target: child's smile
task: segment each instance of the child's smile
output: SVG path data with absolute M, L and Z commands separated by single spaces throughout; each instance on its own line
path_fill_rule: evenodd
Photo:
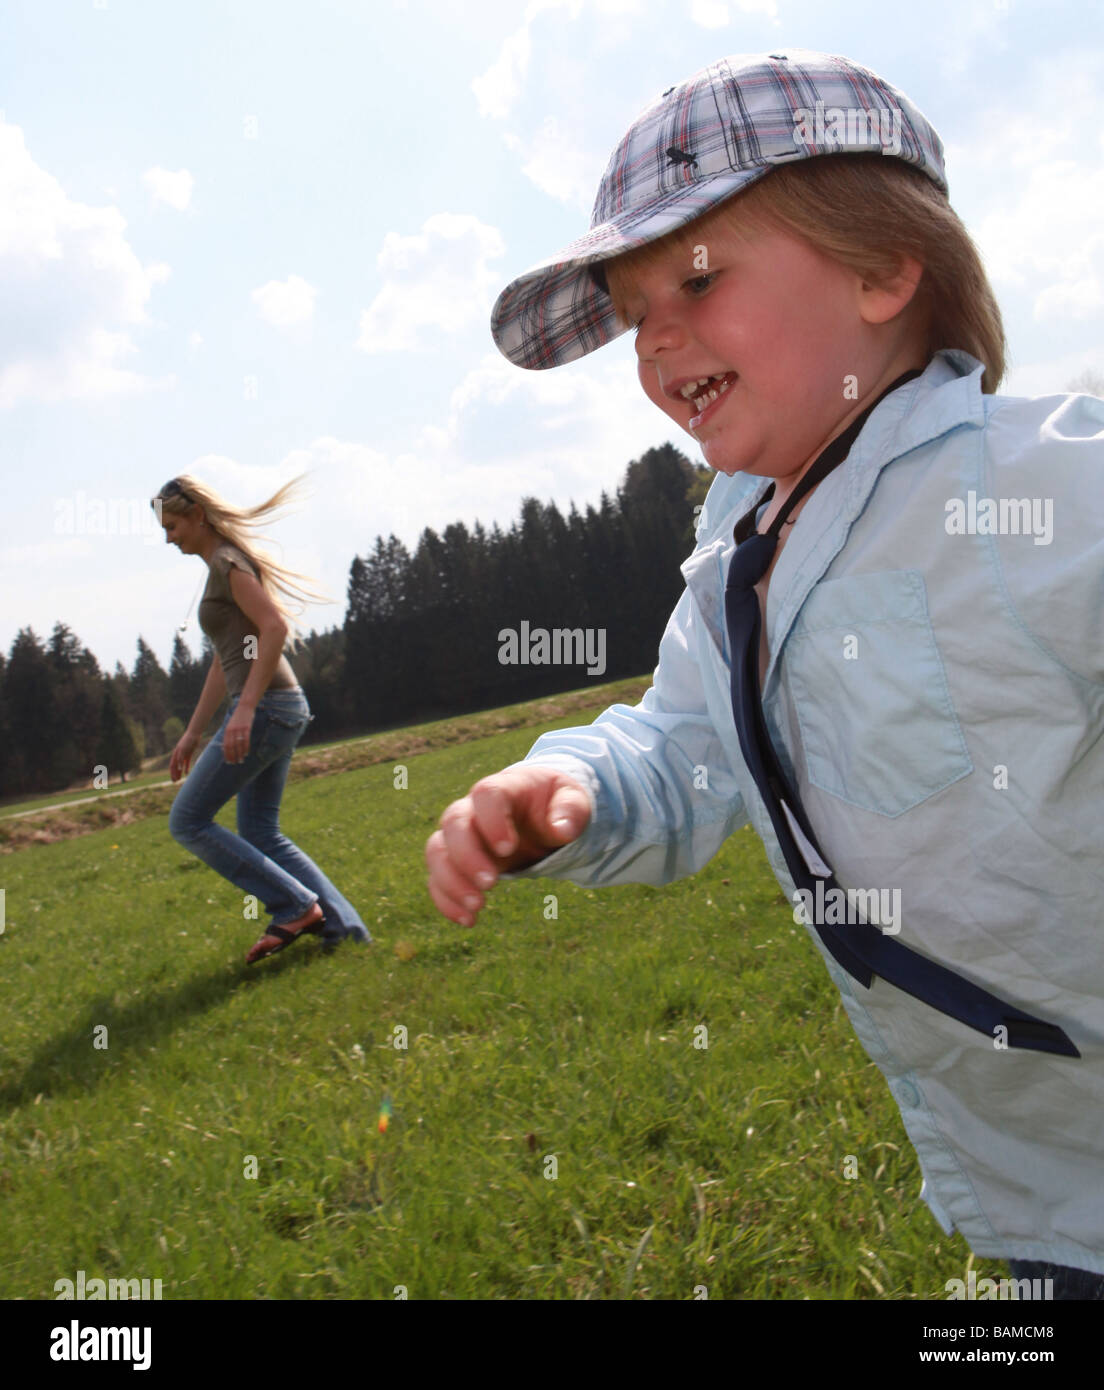
M 679 388 L 679 394 L 685 399 L 692 400 L 699 414 L 691 419 L 688 426 L 691 432 L 698 428 L 717 401 L 737 379 L 736 373 L 728 372 L 702 380 L 691 382 Z

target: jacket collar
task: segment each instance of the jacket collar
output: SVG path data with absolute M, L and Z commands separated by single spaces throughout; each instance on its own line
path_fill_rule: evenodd
M 837 473 L 843 486 L 841 506 L 819 533 L 797 527 L 779 558 L 768 593 L 767 625 L 772 653 L 763 695 L 770 696 L 778 655 L 806 597 L 845 544 L 851 525 L 864 509 L 882 469 L 903 455 L 959 427 L 981 428 L 986 415 L 981 386 L 984 364 L 960 349 L 942 349 L 935 354 L 922 375 L 892 393 L 875 408 Z M 724 610 L 724 592 L 728 563 L 735 546 L 733 528 L 739 519 L 767 490 L 771 479 L 739 474 L 715 479 L 706 501 L 709 531 L 681 567 L 689 591 L 719 653 L 730 662 Z

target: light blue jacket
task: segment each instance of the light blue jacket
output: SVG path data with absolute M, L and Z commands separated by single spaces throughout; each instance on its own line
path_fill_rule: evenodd
M 869 991 L 841 971 L 809 926 L 866 1052 L 886 1076 L 920 1160 L 923 1198 L 947 1235 L 957 1228 L 978 1256 L 1048 1260 L 1104 1274 L 1104 401 L 1084 394 L 1025 399 L 981 394 L 982 365 L 965 352 L 945 350 L 873 411 L 846 461 L 813 491 L 779 556 L 768 590 L 765 713 L 771 736 L 836 878 L 844 888 L 900 890 L 900 941 L 1068 1033 L 1081 1059 L 1006 1048 L 876 978 Z M 724 590 L 736 522 L 769 485 L 765 478 L 717 476 L 705 502 L 695 550 L 682 567 L 687 587 L 663 634 L 653 686 L 638 706 L 614 705 L 589 726 L 544 734 L 524 760 L 561 768 L 587 786 L 594 815 L 580 838 L 511 878 L 552 877 L 584 884 L 665 883 L 697 872 L 749 818 L 788 897 L 795 892 L 769 818 L 741 755 L 731 709 Z

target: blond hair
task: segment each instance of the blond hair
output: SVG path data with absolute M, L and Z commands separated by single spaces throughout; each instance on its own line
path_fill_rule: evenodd
M 294 615 L 303 611 L 302 601 L 294 611 L 279 597 L 281 593 L 292 599 L 323 603 L 336 601 L 331 597 L 296 583 L 308 577 L 281 565 L 259 549 L 250 534 L 272 512 L 281 507 L 306 475 L 300 475 L 283 486 L 267 500 L 251 508 L 240 508 L 231 503 L 210 486 L 191 475 L 184 474 L 173 479 L 188 497 L 174 491 L 168 498 L 160 493 L 150 502 L 155 511 L 160 507 L 162 513 L 187 515 L 196 503 L 203 507 L 207 522 L 215 534 L 237 547 L 256 568 L 259 583 L 289 626 L 291 648 L 299 644 L 299 628 Z
M 707 244 L 708 230 L 717 225 L 738 236 L 742 230 L 775 229 L 801 237 L 822 253 L 877 285 L 899 274 L 901 254 L 912 256 L 925 267 L 910 306 L 929 357 L 942 348 L 961 348 L 983 363 L 982 392 L 995 393 L 1005 372 L 1006 341 L 1000 311 L 976 247 L 942 190 L 925 174 L 897 159 L 873 153 L 819 156 L 777 168 L 685 226 L 603 264 L 606 282 L 618 316 L 623 322 L 633 271 L 653 264 L 673 246 L 686 250 L 689 261 L 693 247 Z

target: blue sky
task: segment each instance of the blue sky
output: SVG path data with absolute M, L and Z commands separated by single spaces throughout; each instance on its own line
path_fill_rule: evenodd
M 427 524 L 511 522 L 524 495 L 583 507 L 617 485 L 627 460 L 668 439 L 697 459 L 697 446 L 645 400 L 636 381 L 631 334 L 566 368 L 530 373 L 506 363 L 489 337 L 489 306 L 509 279 L 584 232 L 605 161 L 630 121 L 663 90 L 721 56 L 806 46 L 858 59 L 909 95 L 943 137 L 952 202 L 979 245 L 1004 314 L 1012 361 L 1002 391 L 1033 396 L 1063 390 L 1086 368 L 1104 373 L 1104 41 L 1104 11 L 1098 3 L 944 0 L 908 7 L 757 0 L 534 0 L 533 4 L 223 0 L 5 0 L 0 6 L 0 454 L 5 500 L 0 527 L 0 648 L 28 624 L 44 639 L 61 618 L 109 669 L 133 666 L 140 633 L 167 667 L 174 635 L 208 571 L 146 531 L 90 532 L 92 504 L 141 504 L 175 473 L 194 472 L 243 505 L 258 503 L 299 472 L 310 471 L 309 496 L 267 532 L 284 563 L 311 576 L 336 602 L 308 608 L 302 622 L 320 629 L 342 622 L 350 560 L 392 530 L 411 546 Z M 201 637 L 193 608 L 185 639 L 198 655 Z

